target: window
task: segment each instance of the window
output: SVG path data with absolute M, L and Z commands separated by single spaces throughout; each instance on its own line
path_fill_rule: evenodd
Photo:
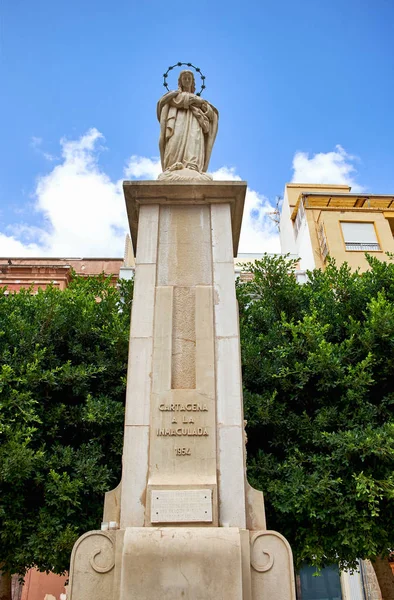
M 339 568 L 335 565 L 323 568 L 319 576 L 313 576 L 317 569 L 306 565 L 300 569 L 297 579 L 297 600 L 342 600 L 342 595 Z
M 341 222 L 342 230 L 345 242 L 346 251 L 380 251 L 380 247 L 376 235 L 374 223 L 360 222 Z

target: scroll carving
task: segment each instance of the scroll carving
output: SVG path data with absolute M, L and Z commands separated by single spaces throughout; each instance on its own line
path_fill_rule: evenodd
M 265 535 L 265 532 L 260 532 L 253 535 L 251 539 L 251 565 L 254 570 L 260 573 L 269 571 L 272 567 L 274 563 L 274 557 L 272 553 L 267 550 L 269 549 L 262 548 L 260 552 L 264 555 L 268 555 L 268 560 L 263 564 L 258 563 L 252 556 L 256 553 L 254 548 L 256 540 Z
M 115 564 L 113 559 L 109 564 L 105 566 L 101 566 L 97 564 L 95 560 L 97 556 L 102 553 L 102 549 L 97 549 L 99 550 L 94 550 L 90 557 L 89 561 L 90 565 L 95 572 L 102 574 L 107 573 L 113 569 Z M 102 533 L 95 534 L 103 537 L 107 539 L 110 544 L 112 553 L 113 553 L 113 540 L 106 535 Z
M 77 540 L 74 546 L 71 558 L 70 573 L 70 582 L 68 590 L 68 598 L 75 600 L 107 600 L 112 597 L 113 592 L 115 565 L 115 549 L 116 545 L 117 531 L 109 531 L 107 532 L 96 530 L 87 533 Z
M 294 573 L 292 555 L 290 547 L 285 538 L 277 532 L 269 530 L 262 530 L 258 531 L 250 532 L 250 553 L 251 575 L 252 600 L 284 600 L 296 600 L 294 580 Z

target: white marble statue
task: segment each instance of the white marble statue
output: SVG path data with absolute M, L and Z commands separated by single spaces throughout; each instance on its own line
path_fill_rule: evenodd
M 181 180 L 209 180 L 213 178 L 206 173 L 218 127 L 218 110 L 208 102 L 195 94 L 195 82 L 193 73 L 188 70 L 182 70 L 178 79 L 178 90 L 166 93 L 159 101 L 157 107 L 157 114 L 160 125 L 160 136 L 159 145 L 163 172 L 158 179 Z

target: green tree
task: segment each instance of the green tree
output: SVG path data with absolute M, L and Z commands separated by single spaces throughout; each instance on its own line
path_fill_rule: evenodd
M 68 568 L 73 542 L 85 531 L 99 527 L 103 506 L 103 493 L 116 485 L 120 479 L 126 372 L 132 289 L 132 282 L 121 282 L 119 287 L 113 287 L 109 277 L 85 278 L 74 276 L 65 292 L 49 287 L 34 294 L 31 289 L 7 295 L 0 291 L 0 564 L 3 572 L 23 574 L 32 566 L 60 573 Z
M 296 262 L 280 257 L 266 256 L 250 268 L 255 278 L 250 283 L 238 284 L 245 407 L 245 415 L 248 421 L 248 475 L 252 484 L 264 491 L 269 527 L 277 529 L 285 535 L 292 546 L 297 567 L 306 562 L 320 568 L 330 563 L 338 563 L 341 569 L 355 567 L 357 558 L 373 560 L 385 600 L 394 596 L 394 583 L 386 556 L 394 545 L 394 264 L 368 257 L 370 269 L 366 273 L 352 272 L 346 264 L 339 268 L 330 260 L 325 271 L 316 270 L 309 273 L 307 284 L 298 285 L 294 274 Z

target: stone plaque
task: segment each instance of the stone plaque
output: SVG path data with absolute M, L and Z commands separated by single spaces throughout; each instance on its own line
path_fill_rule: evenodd
M 199 489 L 197 490 L 151 490 L 151 523 L 157 523 L 199 522 L 212 522 L 212 489 Z

